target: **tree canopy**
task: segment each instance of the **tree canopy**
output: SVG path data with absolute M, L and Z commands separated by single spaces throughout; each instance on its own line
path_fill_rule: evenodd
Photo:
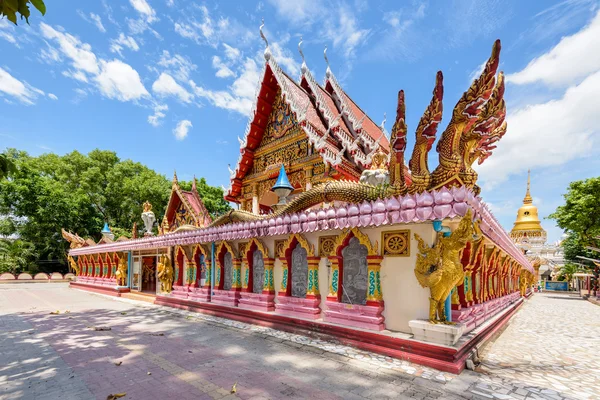
M 598 241 L 596 237 L 600 236 L 600 177 L 579 181 L 575 181 L 570 184 L 567 192 L 564 196 L 565 200 L 565 204 L 558 207 L 554 213 L 548 217 L 557 221 L 557 225 L 566 231 L 568 235 L 567 239 L 562 243 L 565 250 L 565 258 L 569 261 L 581 263 L 586 263 L 585 261 L 577 258 L 576 256 L 584 256 L 594 258 L 599 258 L 600 254 L 585 250 L 585 246 L 594 246 Z
M 74 232 L 83 237 L 91 237 L 98 241 L 105 220 L 116 235 L 131 232 L 133 223 L 143 226 L 141 215 L 143 202 L 150 201 L 158 221 L 162 219 L 171 191 L 171 183 L 166 177 L 139 163 L 129 160 L 120 160 L 116 153 L 111 151 L 94 150 L 86 155 L 75 151 L 65 155 L 45 154 L 38 157 L 31 157 L 26 152 L 10 149 L 3 153 L 15 166 L 8 179 L 0 180 L 0 235 L 15 237 L 34 246 L 30 256 L 32 262 L 38 265 L 49 259 L 64 263 L 68 243 L 61 237 L 61 227 Z M 198 183 L 198 190 L 210 214 L 220 214 L 228 209 L 229 205 L 223 198 L 222 190 L 208 185 L 202 178 Z

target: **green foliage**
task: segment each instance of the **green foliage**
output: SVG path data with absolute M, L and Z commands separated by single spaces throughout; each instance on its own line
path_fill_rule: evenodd
M 594 264 L 590 261 L 582 259 L 576 257 L 581 256 L 597 259 L 600 255 L 594 252 L 584 249 L 586 244 L 582 239 L 578 233 L 572 232 L 567 237 L 562 243 L 562 248 L 563 246 L 565 260 L 574 263 L 578 263 L 585 264 L 591 266 Z
M 567 194 L 564 195 L 565 200 L 565 204 L 558 207 L 554 213 L 548 217 L 557 221 L 557 225 L 570 233 L 576 233 L 584 243 L 588 243 L 592 242 L 594 237 L 600 235 L 600 177 L 596 178 L 591 178 L 581 181 L 572 182 L 569 186 Z
M 224 198 L 224 194 L 222 188 L 208 185 L 205 179 L 203 178 L 197 180 L 197 190 L 206 208 L 213 218 L 222 215 L 231 209 L 230 205 Z M 180 187 L 184 190 L 191 190 L 192 185 L 192 181 L 179 181 Z
M 15 274 L 29 270 L 36 256 L 34 247 L 32 243 L 19 239 L 0 239 L 0 273 L 9 272 Z
M 15 166 L 9 155 L 4 153 L 0 153 L 0 180 L 7 178 L 9 174 L 15 171 Z
M 0 0 L 0 19 L 6 16 L 7 19 L 16 25 L 17 25 L 17 14 L 29 24 L 30 11 L 29 6 L 30 2 L 43 16 L 46 12 L 46 7 L 43 0 Z
M 586 272 L 585 268 L 583 268 L 575 264 L 570 263 L 566 263 L 566 264 L 562 266 L 558 272 L 558 280 L 565 280 L 570 282 L 573 278 L 573 274 L 580 272 Z M 564 279 L 559 279 L 562 277 Z
M 161 221 L 171 192 L 171 182 L 164 176 L 139 163 L 128 160 L 120 160 L 114 152 L 95 150 L 86 155 L 76 151 L 62 156 L 48 153 L 34 158 L 22 151 L 9 148 L 4 155 L 13 162 L 15 167 L 9 178 L 0 181 L 0 235 L 14 235 L 22 241 L 32 245 L 36 263 L 52 260 L 64 263 L 68 244 L 61 236 L 61 227 L 85 237 L 91 237 L 97 241 L 101 236 L 100 232 L 106 219 L 117 239 L 121 235 L 131 237 L 133 223 L 137 222 L 138 227 L 143 227 L 141 216 L 144 201 L 148 201 L 152 204 L 157 221 Z M 220 212 L 230 206 L 222 198 L 222 190 L 209 186 L 202 178 L 198 183 L 199 192 L 211 214 Z

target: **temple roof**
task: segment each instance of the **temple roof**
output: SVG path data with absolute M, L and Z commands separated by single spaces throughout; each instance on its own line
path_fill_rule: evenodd
M 179 185 L 176 172 L 173 179 L 171 196 L 170 196 L 165 213 L 165 219 L 171 224 L 176 210 L 179 204 L 183 203 L 190 212 L 190 214 L 194 220 L 194 225 L 197 227 L 204 227 L 209 225 L 212 221 L 212 219 L 201 199 L 197 190 L 196 178 L 194 177 L 191 191 L 182 190 Z
M 236 201 L 241 192 L 242 180 L 253 168 L 254 152 L 260 145 L 278 90 L 286 104 L 289 105 L 299 125 L 306 134 L 309 141 L 321 156 L 324 162 L 345 175 L 350 170 L 362 171 L 370 166 L 372 156 L 380 146 L 385 153 L 389 153 L 389 142 L 382 129 L 375 124 L 344 92 L 338 89 L 343 95 L 343 102 L 337 101 L 327 89 L 316 83 L 305 64 L 299 82 L 294 81 L 281 69 L 271 54 L 267 52 L 265 64 L 261 77 L 253 110 L 243 139 L 240 139 L 240 154 L 236 167 L 231 170 L 231 183 L 225 197 L 228 201 Z M 357 128 L 351 122 L 355 114 L 362 118 L 363 126 L 356 124 Z

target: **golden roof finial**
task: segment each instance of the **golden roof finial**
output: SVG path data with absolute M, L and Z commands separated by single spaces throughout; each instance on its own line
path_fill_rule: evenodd
M 173 180 L 172 183 L 174 186 L 177 185 L 178 185 L 178 178 L 176 172 L 176 170 L 174 170 Z
M 532 204 L 532 198 L 530 194 L 530 169 L 528 170 L 528 174 L 527 185 L 526 194 L 523 201 L 524 204 Z

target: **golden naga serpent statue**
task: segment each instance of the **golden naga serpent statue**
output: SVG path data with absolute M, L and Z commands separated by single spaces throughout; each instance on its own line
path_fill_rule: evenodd
M 459 100 L 453 111 L 451 120 L 442 135 L 436 148 L 439 155 L 439 165 L 431 174 L 428 167 L 428 155 L 435 139 L 438 126 L 442 119 L 443 81 L 442 73 L 438 71 L 432 98 L 420 121 L 415 133 L 416 141 L 409 164 L 412 176 L 412 185 L 406 186 L 405 174 L 408 169 L 404 164 L 404 155 L 406 144 L 407 127 L 405 121 L 405 110 L 404 91 L 399 91 L 396 120 L 392 129 L 390 140 L 389 171 L 390 185 L 373 186 L 369 184 L 350 181 L 331 181 L 316 186 L 300 194 L 285 206 L 268 215 L 260 215 L 240 210 L 233 210 L 215 220 L 210 226 L 218 226 L 229 223 L 257 221 L 305 210 L 320 203 L 336 201 L 358 203 L 409 193 L 413 194 L 445 187 L 461 186 L 472 188 L 478 195 L 479 189 L 476 184 L 477 175 L 471 166 L 476 161 L 481 163 L 490 156 L 495 144 L 506 132 L 504 92 L 504 81 L 502 73 L 496 78 L 501 46 L 498 39 L 493 46 L 492 52 L 481 75 L 472 84 Z
M 433 247 L 429 247 L 418 234 L 413 235 L 418 243 L 418 253 L 414 273 L 421 286 L 430 288 L 429 321 L 433 323 L 451 323 L 446 320 L 445 311 L 445 301 L 455 286 L 463 281 L 465 276 L 459 253 L 469 242 L 475 240 L 480 233 L 477 223 L 472 221 L 472 211 L 469 209 L 452 234 L 446 237 L 439 235 L 437 240 Z

